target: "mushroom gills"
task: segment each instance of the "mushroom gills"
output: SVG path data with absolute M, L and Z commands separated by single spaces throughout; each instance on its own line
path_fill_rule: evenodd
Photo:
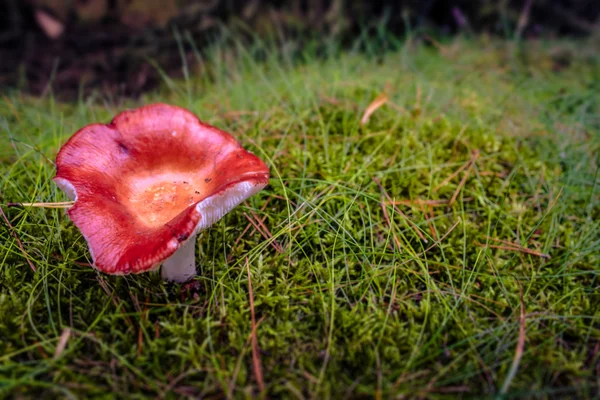
M 161 270 L 161 276 L 164 280 L 179 282 L 184 282 L 196 275 L 195 251 L 197 234 L 211 226 L 219 220 L 226 214 L 242 202 L 264 188 L 267 182 L 242 181 L 229 187 L 221 192 L 211 196 L 197 203 L 196 210 L 202 217 L 196 226 L 193 234 L 184 242 L 180 246 L 175 253 L 163 262 Z

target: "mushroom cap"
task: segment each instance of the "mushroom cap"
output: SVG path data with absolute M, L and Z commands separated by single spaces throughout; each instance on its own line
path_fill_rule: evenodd
M 139 273 L 155 269 L 187 240 L 219 219 L 229 210 L 268 184 L 269 171 L 264 162 L 246 150 L 230 135 L 214 127 L 203 123 L 192 113 L 182 108 L 164 104 L 154 104 L 120 113 L 108 124 L 91 124 L 76 132 L 60 150 L 56 160 L 57 171 L 54 181 L 75 203 L 68 211 L 69 216 L 87 241 L 95 267 L 100 271 L 111 274 Z

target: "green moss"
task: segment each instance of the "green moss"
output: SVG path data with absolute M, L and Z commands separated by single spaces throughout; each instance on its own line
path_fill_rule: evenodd
M 267 394 L 272 397 L 365 395 L 443 397 L 458 393 L 476 395 L 501 393 L 517 347 L 522 290 L 526 332 L 523 356 L 508 389 L 510 397 L 592 396 L 597 388 L 600 303 L 597 292 L 600 242 L 598 171 L 599 136 L 598 59 L 575 55 L 569 67 L 553 73 L 550 48 L 532 46 L 528 65 L 514 60 L 507 44 L 458 41 L 447 45 L 447 54 L 409 45 L 375 59 L 351 52 L 290 65 L 273 56 L 260 63 L 241 47 L 207 54 L 215 78 L 174 82 L 136 102 L 114 103 L 89 101 L 70 105 L 9 95 L 0 104 L 0 199 L 3 204 L 12 201 L 62 201 L 65 197 L 51 182 L 54 156 L 66 138 L 86 123 L 108 120 L 122 108 L 159 101 L 184 105 L 208 122 L 229 131 L 272 166 L 271 186 L 223 219 L 200 238 L 200 276 L 186 288 L 162 282 L 156 274 L 116 277 L 99 274 L 84 264 L 90 261 L 85 242 L 62 210 L 3 208 L 13 228 L 0 224 L 0 393 L 17 397 L 100 396 L 116 391 L 124 397 L 247 396 L 257 391 L 249 339 L 251 327 L 246 259 L 251 272 L 260 356 Z M 390 103 L 378 109 L 364 126 L 360 122 L 364 109 L 385 89 Z M 253 229 L 244 215 L 251 211 L 264 218 L 273 236 L 267 239 Z M 551 258 L 512 250 L 502 241 L 519 244 Z M 16 232 L 37 272 L 33 273 L 11 232 Z M 53 357 L 66 328 L 71 332 L 63 353 Z M 464 172 L 447 179 L 465 164 Z

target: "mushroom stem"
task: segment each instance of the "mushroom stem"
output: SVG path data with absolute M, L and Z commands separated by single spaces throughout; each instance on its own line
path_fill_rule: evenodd
M 196 235 L 193 235 L 172 255 L 163 262 L 161 270 L 161 277 L 165 280 L 179 282 L 184 282 L 196 275 L 195 255 Z

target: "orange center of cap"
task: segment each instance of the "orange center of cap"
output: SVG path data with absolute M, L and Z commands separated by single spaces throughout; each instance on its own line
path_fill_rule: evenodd
M 129 206 L 131 212 L 135 214 L 142 223 L 150 227 L 163 225 L 172 219 L 185 209 L 206 197 L 208 183 L 210 183 L 209 177 L 203 179 L 196 174 L 187 174 L 164 172 L 143 177 L 134 176 L 128 177 L 130 184 L 130 191 L 122 203 Z

